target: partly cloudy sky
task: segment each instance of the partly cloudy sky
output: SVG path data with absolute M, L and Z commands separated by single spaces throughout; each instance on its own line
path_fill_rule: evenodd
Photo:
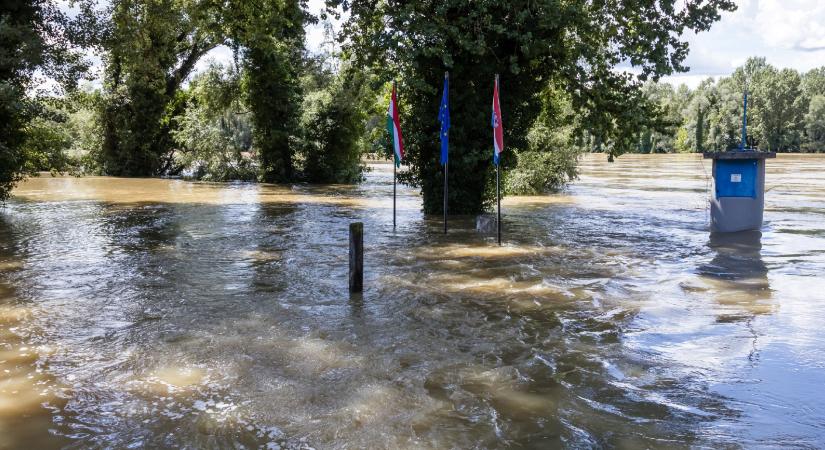
M 764 56 L 770 64 L 783 68 L 787 67 L 802 71 L 825 65 L 825 0 L 737 0 L 738 10 L 732 13 L 724 13 L 721 20 L 713 25 L 711 31 L 689 36 L 690 54 L 686 61 L 691 72 L 665 78 L 673 84 L 685 83 L 692 87 L 698 85 L 701 80 L 709 76 L 727 75 L 751 56 Z
M 737 0 L 738 10 L 732 13 L 724 13 L 721 20 L 713 25 L 710 31 L 696 35 L 692 34 L 686 37 L 690 44 L 690 54 L 685 63 L 691 68 L 688 73 L 666 77 L 663 81 L 695 87 L 705 78 L 727 75 L 751 56 L 765 56 L 768 62 L 778 67 L 787 67 L 802 71 L 825 65 L 825 0 Z M 198 71 L 207 68 L 210 61 L 229 62 L 232 56 L 228 48 L 222 47 L 214 50 L 198 63 Z M 310 49 L 318 49 L 323 39 L 323 30 L 320 25 L 307 28 L 307 44 Z M 319 12 L 324 0 L 309 0 L 309 7 L 312 12 Z

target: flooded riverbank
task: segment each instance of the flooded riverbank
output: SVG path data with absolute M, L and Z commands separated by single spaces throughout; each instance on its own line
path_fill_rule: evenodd
M 278 186 L 194 183 L 177 180 L 45 177 L 22 183 L 0 217 L 0 448 L 125 447 L 423 448 L 605 446 L 623 448 L 709 446 L 822 446 L 825 442 L 825 328 L 825 302 L 825 156 L 782 156 L 768 163 L 765 227 L 761 233 L 710 236 L 707 231 L 710 164 L 693 155 L 623 156 L 609 165 L 601 154 L 582 160 L 582 177 L 565 192 L 551 196 L 512 198 L 504 202 L 504 246 L 476 233 L 472 219 L 455 219 L 447 236 L 442 235 L 440 218 L 424 219 L 416 191 L 400 188 L 398 230 L 392 231 L 391 167 L 377 165 L 361 186 Z M 356 220 L 365 222 L 365 294 L 351 299 L 347 292 L 347 225 Z

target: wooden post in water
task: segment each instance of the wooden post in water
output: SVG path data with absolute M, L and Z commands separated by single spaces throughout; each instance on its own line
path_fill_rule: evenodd
M 349 289 L 350 293 L 361 293 L 363 290 L 363 223 L 361 222 L 350 223 L 349 234 Z

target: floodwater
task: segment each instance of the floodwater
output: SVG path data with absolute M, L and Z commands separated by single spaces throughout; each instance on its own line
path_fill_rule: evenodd
M 610 165 L 601 154 L 583 158 L 581 179 L 564 192 L 553 196 L 512 198 L 504 202 L 504 246 L 475 231 L 472 218 L 454 218 L 449 235 L 442 235 L 440 218 L 424 219 L 416 191 L 400 188 L 398 230 L 392 231 L 391 166 L 375 165 L 363 185 L 322 187 L 192 183 L 179 180 L 45 177 L 25 182 L 0 214 L 0 448 L 280 448 L 511 448 L 596 447 L 825 447 L 825 156 L 784 156 L 768 161 L 765 225 L 761 233 L 709 235 L 707 200 L 709 163 L 693 155 L 623 156 Z M 347 232 L 351 221 L 365 222 L 365 294 L 353 298 L 347 292 Z

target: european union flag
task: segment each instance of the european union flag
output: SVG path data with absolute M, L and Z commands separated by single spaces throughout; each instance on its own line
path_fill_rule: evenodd
M 444 165 L 448 163 L 448 147 L 450 122 L 449 105 L 449 81 L 448 74 L 445 74 L 442 97 L 439 114 L 439 121 L 441 125 L 440 133 L 441 147 L 441 164 Z

